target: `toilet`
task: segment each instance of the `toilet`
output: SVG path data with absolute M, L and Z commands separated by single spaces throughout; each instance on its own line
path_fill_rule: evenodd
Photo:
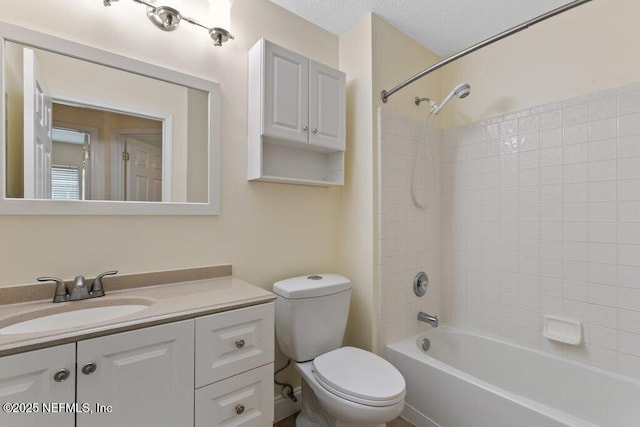
M 276 282 L 272 288 L 277 297 L 275 308 L 275 323 L 277 339 L 282 352 L 295 362 L 295 366 L 302 379 L 302 409 L 296 420 L 296 427 L 380 427 L 399 416 L 404 406 L 405 382 L 399 371 L 384 359 L 370 352 L 352 347 L 341 347 L 347 321 L 351 294 L 351 282 L 345 277 L 335 274 L 324 274 L 296 277 Z

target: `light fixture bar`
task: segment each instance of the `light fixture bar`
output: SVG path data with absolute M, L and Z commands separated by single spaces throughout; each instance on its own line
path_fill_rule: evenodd
M 144 0 L 131 0 L 137 3 L 147 6 L 147 15 L 150 21 L 158 28 L 164 31 L 173 31 L 178 28 L 180 22 L 184 20 L 189 23 L 207 30 L 214 43 L 215 46 L 222 46 L 222 44 L 230 39 L 235 39 L 228 30 L 216 27 L 208 27 L 202 24 L 193 18 L 182 15 L 177 9 L 166 6 L 156 6 Z M 120 0 L 103 0 L 103 4 L 107 7 L 112 5 L 112 3 Z

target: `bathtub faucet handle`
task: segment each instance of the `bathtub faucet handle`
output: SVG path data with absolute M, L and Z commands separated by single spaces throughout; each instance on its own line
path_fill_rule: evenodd
M 432 316 L 428 314 L 423 312 L 419 312 L 418 315 L 417 319 L 420 321 L 430 324 L 434 328 L 438 327 L 438 320 L 437 316 Z

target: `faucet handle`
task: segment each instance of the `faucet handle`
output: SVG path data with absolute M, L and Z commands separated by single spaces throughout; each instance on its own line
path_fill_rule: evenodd
M 57 283 L 55 294 L 53 300 L 54 303 L 63 302 L 67 301 L 69 294 L 66 285 L 64 281 L 58 278 L 52 277 L 38 277 L 37 280 L 41 282 L 53 281 Z
M 100 274 L 94 279 L 91 290 L 91 294 L 95 297 L 104 296 L 105 294 L 103 286 L 102 279 L 104 276 L 117 274 L 119 272 L 116 270 L 112 271 L 108 271 Z

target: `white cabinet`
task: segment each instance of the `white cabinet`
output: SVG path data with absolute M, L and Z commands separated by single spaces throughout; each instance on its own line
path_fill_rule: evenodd
M 272 362 L 274 357 L 274 312 L 273 304 L 267 304 L 196 318 L 196 387 L 200 387 Z
M 196 404 L 195 427 L 212 427 L 216 426 L 235 427 L 263 427 L 272 426 L 274 415 L 273 392 L 273 363 L 266 365 L 215 383 L 200 389 L 196 390 Z
M 231 426 L 238 427 L 271 426 L 274 418 L 273 388 L 274 332 L 274 303 L 265 304 L 202 317 L 196 319 L 196 382 L 195 413 L 195 427 Z
M 0 425 L 20 427 L 113 427 L 127 426 L 148 427 L 169 427 L 193 425 L 194 387 L 194 320 L 179 322 L 127 332 L 0 358 L 0 396 L 2 403 L 11 402 L 36 405 L 38 414 L 0 412 Z
M 248 178 L 254 180 L 319 185 L 342 185 L 344 180 L 344 154 L 346 143 L 346 75 L 340 71 L 319 63 L 262 39 L 249 51 L 249 118 L 249 149 Z
M 79 401 L 112 406 L 111 412 L 78 413 L 77 427 L 117 427 L 121 426 L 160 427 L 188 426 L 193 424 L 194 352 L 193 319 L 82 341 L 77 343 L 77 361 L 78 371 L 77 392 Z
M 0 426 L 23 427 L 70 427 L 74 425 L 75 414 L 71 412 L 59 411 L 59 406 L 48 408 L 43 407 L 43 403 L 70 404 L 75 403 L 75 343 L 0 358 L 0 402 L 4 404 L 11 403 L 8 413 L 4 407 L 0 414 Z
M 262 123 L 262 134 L 281 139 L 302 143 L 308 143 L 309 113 L 309 59 L 264 40 L 264 63 L 264 119 Z M 256 96 L 254 92 L 249 96 Z
M 15 413 L 0 411 L 0 427 L 120 427 L 125 426 L 148 427 L 190 427 L 231 426 L 271 426 L 273 421 L 274 303 L 267 303 L 177 322 L 130 331 L 0 358 L 0 402 L 22 404 Z M 38 404 L 36 413 L 23 413 L 30 403 Z M 49 411 L 44 411 L 44 404 L 55 405 Z
M 320 63 L 310 60 L 309 65 L 309 130 L 309 145 L 321 147 L 331 150 L 344 151 L 346 143 L 346 82 L 344 73 Z

